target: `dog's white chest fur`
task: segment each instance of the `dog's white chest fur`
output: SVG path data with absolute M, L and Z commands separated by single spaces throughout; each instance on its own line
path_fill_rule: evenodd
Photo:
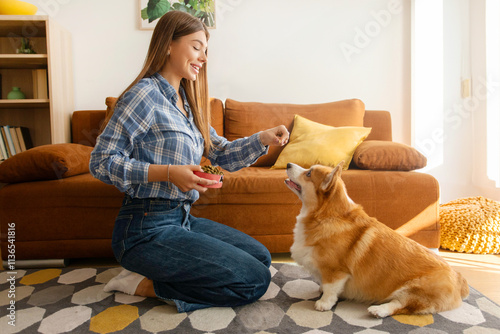
M 304 231 L 304 227 L 302 222 L 303 212 L 297 218 L 297 222 L 294 229 L 294 242 L 291 248 L 291 256 L 297 263 L 301 265 L 314 275 L 315 277 L 319 278 L 319 273 L 317 267 L 314 262 L 313 253 L 313 247 L 306 245 L 306 237 Z

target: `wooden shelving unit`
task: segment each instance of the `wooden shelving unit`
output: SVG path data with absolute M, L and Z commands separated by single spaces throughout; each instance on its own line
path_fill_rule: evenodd
M 29 128 L 34 146 L 56 143 L 70 142 L 70 121 L 71 115 L 74 110 L 73 89 L 72 48 L 70 34 L 53 20 L 47 16 L 32 16 L 0 15 L 0 73 L 1 79 L 0 114 L 0 125 L 22 126 Z M 47 98 L 35 98 L 33 70 L 46 70 L 47 76 Z M 17 54 L 15 50 L 20 47 L 22 37 L 29 38 L 37 54 Z M 20 87 L 26 98 L 21 100 L 8 100 L 7 96 L 14 86 Z
M 47 68 L 48 64 L 48 54 L 13 54 L 0 54 L 0 68 L 9 69 L 43 69 Z
M 50 100 L 48 99 L 31 99 L 13 100 L 3 99 L 1 100 L 0 101 L 0 109 L 13 109 L 36 108 L 49 108 L 50 106 Z

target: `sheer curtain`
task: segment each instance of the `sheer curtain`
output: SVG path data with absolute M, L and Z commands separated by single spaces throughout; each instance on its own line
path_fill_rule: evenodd
M 443 125 L 444 120 L 443 107 L 443 0 L 412 0 L 412 144 L 427 157 L 427 169 L 437 168 L 443 164 Z
M 487 101 L 487 172 L 488 178 L 495 181 L 496 187 L 500 187 L 500 89 L 499 85 L 500 81 L 500 0 L 486 0 L 486 57 L 487 81 L 491 87 L 488 88 L 489 95 Z
M 500 0 L 412 0 L 412 144 L 428 158 L 428 166 L 422 170 L 436 177 L 441 185 L 441 198 L 443 203 L 461 197 L 484 196 L 500 201 Z

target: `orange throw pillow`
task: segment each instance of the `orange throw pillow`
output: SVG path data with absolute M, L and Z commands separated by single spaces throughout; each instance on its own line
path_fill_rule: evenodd
M 89 172 L 89 168 L 90 154 L 94 148 L 78 144 L 67 144 L 54 144 L 39 146 L 17 154 L 7 159 L 0 164 L 0 182 L 7 183 L 15 183 L 42 180 L 46 180 L 59 179 Z

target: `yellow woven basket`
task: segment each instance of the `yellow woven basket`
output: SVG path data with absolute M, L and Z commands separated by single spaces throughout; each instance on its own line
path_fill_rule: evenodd
M 500 202 L 495 201 L 480 196 L 454 200 L 440 206 L 441 241 L 440 242 L 442 248 L 465 253 L 488 254 L 496 254 L 500 253 Z

